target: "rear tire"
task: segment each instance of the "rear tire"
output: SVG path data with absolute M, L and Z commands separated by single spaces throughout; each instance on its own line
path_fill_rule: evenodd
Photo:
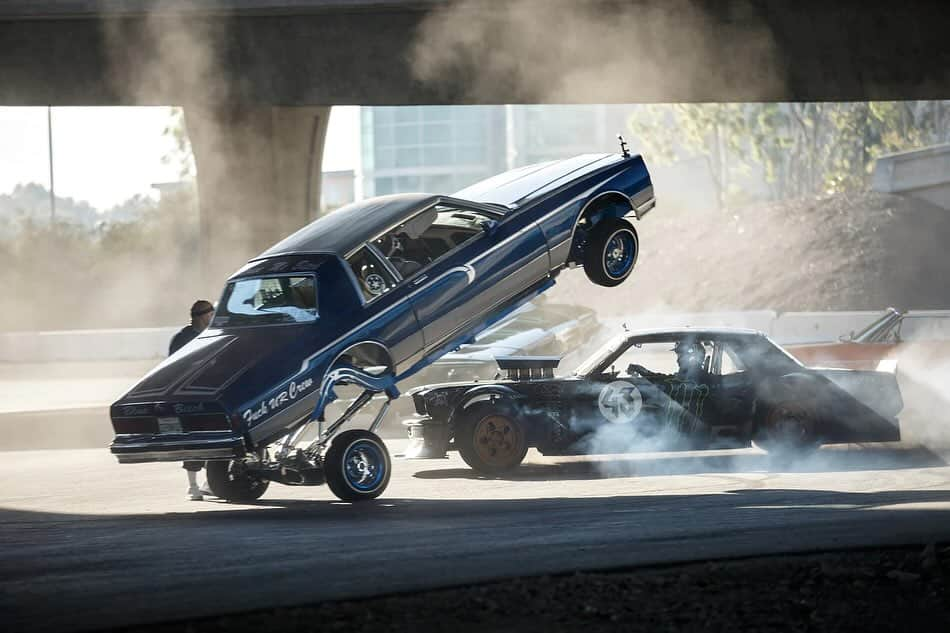
M 391 460 L 386 446 L 376 434 L 366 430 L 348 430 L 337 435 L 326 454 L 324 464 L 326 480 L 332 492 L 340 499 L 346 501 L 357 501 L 373 499 L 381 495 L 388 485 L 391 473 Z
M 816 433 L 816 416 L 812 408 L 798 400 L 783 400 L 770 406 L 759 426 L 753 443 L 770 454 L 785 457 L 810 454 L 818 448 L 819 444 Z
M 466 412 L 462 421 L 455 433 L 455 443 L 463 460 L 475 471 L 488 475 L 498 475 L 512 470 L 518 467 L 525 457 L 528 447 L 524 425 L 516 418 L 512 408 L 500 404 L 478 403 Z
M 206 475 L 208 485 L 214 495 L 229 502 L 244 503 L 252 502 L 260 498 L 268 488 L 270 482 L 248 473 L 242 462 L 232 460 L 228 461 L 209 461 L 206 465 Z
M 584 248 L 583 263 L 585 272 L 590 280 L 596 284 L 607 287 L 617 286 L 629 276 L 636 263 L 639 250 L 638 236 L 633 226 L 627 221 L 621 218 L 610 218 L 600 222 L 591 230 Z

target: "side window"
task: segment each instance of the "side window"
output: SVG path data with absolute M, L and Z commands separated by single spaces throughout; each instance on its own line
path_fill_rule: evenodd
M 446 256 L 459 247 L 482 234 L 486 229 L 495 224 L 495 219 L 488 214 L 442 205 L 424 210 L 373 241 L 373 245 L 386 256 L 403 278 L 408 277 L 432 263 Z
M 742 365 L 731 346 L 727 344 L 720 344 L 721 353 L 720 364 L 718 373 L 725 376 L 739 373 L 745 370 L 744 366 Z
M 354 274 L 365 301 L 368 302 L 386 293 L 396 285 L 397 281 L 387 268 L 378 259 L 375 254 L 364 246 L 349 258 L 348 262 Z
M 678 368 L 675 352 L 671 351 L 672 342 L 663 342 L 661 343 L 645 343 L 639 346 L 631 346 L 612 363 L 613 368 L 622 376 L 630 375 L 627 370 L 631 364 L 639 364 L 650 371 L 665 374 L 675 374 Z

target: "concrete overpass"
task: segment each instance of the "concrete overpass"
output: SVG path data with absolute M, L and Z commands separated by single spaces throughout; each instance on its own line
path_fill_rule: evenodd
M 950 93 L 950 48 L 944 2 L 923 0 L 903 7 L 882 1 L 851 2 L 754 0 L 520 0 L 505 3 L 491 0 L 211 0 L 201 1 L 85 0 L 11 0 L 0 5 L 0 105 L 183 105 L 197 161 L 211 285 L 250 256 L 311 219 L 319 201 L 321 154 L 330 105 L 381 104 L 846 100 L 947 98 Z

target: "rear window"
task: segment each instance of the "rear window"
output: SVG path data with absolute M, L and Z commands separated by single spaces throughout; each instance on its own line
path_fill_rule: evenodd
M 219 304 L 211 327 L 231 327 L 238 326 L 313 322 L 317 317 L 315 280 L 313 276 L 277 276 L 243 279 L 229 283 Z

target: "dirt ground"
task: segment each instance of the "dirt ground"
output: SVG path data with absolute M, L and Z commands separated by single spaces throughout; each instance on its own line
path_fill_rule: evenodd
M 709 631 L 825 631 L 864 633 L 882 631 L 950 631 L 950 547 L 931 545 L 923 549 L 915 548 L 775 557 L 682 565 L 615 573 L 583 573 L 554 577 L 524 578 L 476 586 L 349 602 L 333 603 L 138 628 L 151 633 L 186 631 L 190 633 L 341 631 L 414 631 L 464 633 L 471 631 L 507 631 L 521 633 L 560 631 L 610 632 Z
M 564 273 L 549 294 L 550 300 L 579 303 L 595 308 L 601 315 L 620 315 L 630 311 L 661 310 L 682 311 L 772 309 L 780 311 L 879 310 L 891 305 L 904 309 L 950 308 L 950 279 L 946 243 L 950 236 L 950 211 L 906 196 L 868 192 L 860 194 L 843 194 L 756 205 L 732 211 L 715 211 L 667 208 L 659 198 L 657 208 L 636 225 L 642 245 L 638 263 L 632 278 L 612 291 L 590 285 L 580 268 Z

